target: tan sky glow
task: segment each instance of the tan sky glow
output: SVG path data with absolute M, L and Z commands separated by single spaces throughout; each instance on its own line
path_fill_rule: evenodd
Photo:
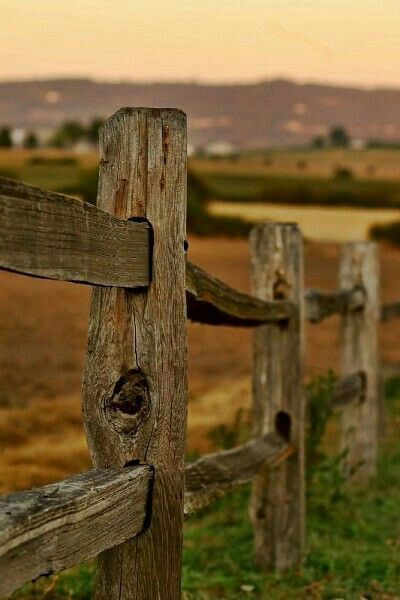
M 368 85 L 400 86 L 400 0 L 52 0 L 0 0 L 0 79 L 12 79 L 57 76 L 86 76 L 102 79 L 244 81 L 283 76 L 304 80 L 318 80 Z

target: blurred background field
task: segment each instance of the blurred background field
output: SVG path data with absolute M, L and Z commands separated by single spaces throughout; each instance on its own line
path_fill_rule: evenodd
M 99 128 L 120 106 L 179 107 L 186 113 L 188 129 L 188 259 L 239 290 L 251 292 L 248 234 L 254 223 L 265 220 L 298 222 L 304 233 L 305 285 L 325 291 L 337 290 L 341 247 L 345 241 L 374 239 L 379 243 L 382 303 L 400 301 L 400 1 L 242 0 L 188 2 L 79 0 L 25 2 L 2 0 L 0 26 L 0 175 L 96 203 Z M 387 419 L 382 419 L 378 476 L 364 489 L 344 485 L 338 442 L 339 419 L 329 413 L 329 399 L 336 376 L 340 376 L 340 318 L 334 315 L 316 326 L 306 322 L 305 382 L 309 398 L 306 435 L 307 489 L 307 544 L 303 565 L 279 576 L 264 573 L 254 564 L 252 534 L 247 512 L 249 489 L 244 488 L 188 519 L 184 525 L 183 600 L 400 600 L 400 517 L 398 507 L 400 473 L 400 318 L 379 325 L 381 387 Z M 86 346 L 91 287 L 25 277 L 0 270 L 0 494 L 55 482 L 90 467 L 81 411 L 81 379 Z M 190 461 L 202 453 L 243 443 L 251 433 L 252 332 L 245 329 L 188 324 L 189 402 L 187 457 Z M 88 600 L 92 597 L 94 562 L 22 587 L 14 596 L 15 600 Z
M 372 224 L 391 222 L 400 216 L 400 174 L 396 179 L 396 164 L 400 151 L 279 150 L 227 158 L 192 158 L 189 162 L 189 259 L 240 290 L 250 291 L 250 261 L 247 234 L 252 222 L 259 219 L 298 220 L 305 233 L 306 286 L 330 291 L 337 286 L 340 241 L 367 238 Z M 193 599 L 264 597 L 279 598 L 359 598 L 362 592 L 374 600 L 395 599 L 400 577 L 396 563 L 399 545 L 397 507 L 399 444 L 395 433 L 399 420 L 400 385 L 394 381 L 387 389 L 389 424 L 378 477 L 367 497 L 357 491 L 350 493 L 342 485 L 335 455 L 336 423 L 329 424 L 324 443 L 331 449 L 326 460 L 316 466 L 314 484 L 310 487 L 309 544 L 304 568 L 283 577 L 263 576 L 251 559 L 251 534 L 246 511 L 248 489 L 242 491 L 189 521 L 185 535 L 184 598 Z M 0 272 L 0 380 L 0 493 L 8 492 L 56 481 L 88 468 L 90 461 L 83 432 L 80 403 L 80 390 L 90 299 L 90 288 L 62 282 L 38 280 Z M 192 458 L 212 449 L 228 447 L 248 437 L 250 430 L 251 333 L 247 330 L 189 324 L 189 413 L 188 456 Z M 42 148 L 33 150 L 0 150 L 0 172 L 32 184 L 68 193 L 95 202 L 98 156 L 94 153 L 77 154 L 63 150 Z M 338 319 L 334 317 L 316 327 L 307 324 L 306 382 L 340 369 Z M 92 564 L 24 589 L 16 598 L 91 598 Z M 400 247 L 385 242 L 380 245 L 383 300 L 389 302 L 400 298 Z M 400 322 L 381 325 L 381 360 L 385 371 L 395 370 L 400 363 Z M 365 174 L 370 163 L 375 163 L 375 173 Z
M 336 241 L 368 238 L 372 229 L 381 238 L 396 242 L 400 237 L 397 230 L 386 226 L 400 220 L 400 149 L 376 149 L 354 150 L 343 148 L 297 149 L 235 154 L 227 157 L 194 157 L 189 160 L 188 228 L 190 232 L 201 235 L 220 234 L 243 237 L 247 235 L 250 223 L 266 219 L 295 221 L 299 223 L 306 237 L 319 240 Z M 95 202 L 97 181 L 97 156 L 94 152 L 80 154 L 55 148 L 0 150 L 0 174 L 13 177 L 32 184 L 75 195 L 91 202 Z
M 309 443 L 317 441 L 308 429 L 308 450 L 313 446 L 314 452 L 308 452 L 307 511 L 308 543 L 304 562 L 300 567 L 280 575 L 262 573 L 254 564 L 252 553 L 252 535 L 248 514 L 249 490 L 247 486 L 220 500 L 185 522 L 183 564 L 183 600 L 241 600 L 248 598 L 283 600 L 330 600 L 342 598 L 348 600 L 398 600 L 400 586 L 399 545 L 398 489 L 400 482 L 400 447 L 398 433 L 400 414 L 400 378 L 392 378 L 385 384 L 385 405 L 387 424 L 378 467 L 378 476 L 370 483 L 367 495 L 364 488 L 347 488 L 340 474 L 340 461 L 334 443 L 327 454 L 319 442 L 316 446 Z M 47 598 L 55 600 L 88 600 L 92 597 L 95 563 L 90 563 L 25 586 L 12 597 L 16 600 L 37 600 Z M 246 423 L 239 420 L 233 426 L 220 431 L 215 438 L 220 447 L 228 447 L 238 442 L 238 432 L 245 435 Z M 312 402 L 323 405 L 328 401 L 333 376 L 326 376 L 315 381 L 312 387 Z M 318 421 L 318 430 L 322 426 L 325 442 L 335 440 L 335 423 L 331 423 L 326 432 L 327 420 Z
M 247 153 L 227 158 L 193 158 L 189 160 L 188 214 L 190 260 L 241 290 L 250 292 L 250 279 L 247 234 L 252 222 L 261 219 L 298 221 L 305 234 L 306 286 L 328 290 L 336 287 L 340 246 L 337 242 L 368 237 L 371 224 L 394 221 L 399 213 L 394 208 L 400 201 L 400 176 L 395 178 L 396 162 L 400 157 L 400 150 L 294 149 Z M 1 371 L 0 424 L 3 458 L 0 468 L 0 490 L 9 491 L 56 480 L 87 466 L 88 458 L 80 423 L 80 382 L 85 345 L 90 296 L 90 288 L 60 282 L 40 281 L 2 272 L 0 294 Z M 238 408 L 249 411 L 250 395 L 251 336 L 243 329 L 209 327 L 189 324 L 190 378 L 189 452 L 208 451 L 212 446 L 209 430 L 222 423 L 230 424 Z M 32 184 L 68 193 L 95 203 L 98 156 L 94 152 L 80 154 L 56 148 L 2 149 L 0 153 L 0 172 Z M 333 318 L 316 328 L 308 326 L 307 377 L 316 376 L 331 368 L 338 370 L 338 322 Z M 391 302 L 400 296 L 400 250 L 395 245 L 381 244 L 383 299 Z M 350 198 L 348 205 L 332 206 L 323 193 L 338 184 L 348 186 L 349 193 L 362 194 L 359 190 L 364 186 L 372 196 L 367 207 L 354 207 Z M 382 361 L 389 364 L 400 364 L 399 326 L 396 321 L 382 327 Z M 305 206 L 300 197 L 293 203 L 283 192 L 282 181 L 288 181 L 293 188 L 305 182 L 315 185 L 322 200 L 316 206 Z M 372 163 L 375 169 L 370 181 L 355 175 L 364 173 Z M 338 164 L 351 175 L 341 179 L 336 172 Z M 388 177 L 390 168 L 390 180 L 379 179 L 384 171 Z M 273 197 L 273 189 L 280 190 L 280 197 Z M 301 175 L 297 174 L 299 162 L 303 165 Z M 305 159 L 309 173 L 304 173 Z M 68 460 L 63 451 L 68 446 Z

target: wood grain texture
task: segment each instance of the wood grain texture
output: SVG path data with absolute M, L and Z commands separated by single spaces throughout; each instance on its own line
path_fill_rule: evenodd
M 296 452 L 282 464 L 270 470 L 267 475 L 260 473 L 254 480 L 250 512 L 253 526 L 256 561 L 265 568 L 273 568 L 278 571 L 294 566 L 302 560 L 304 544 L 305 501 L 304 496 L 304 413 L 303 376 L 303 335 L 304 313 L 303 264 L 301 233 L 296 224 L 282 224 L 265 223 L 256 226 L 251 233 L 253 291 L 257 296 L 266 301 L 286 299 L 293 303 L 296 309 L 289 321 L 284 324 L 272 324 L 260 326 L 255 330 L 254 343 L 253 388 L 253 413 L 254 435 L 259 436 L 275 429 L 294 445 Z
M 266 301 L 256 297 L 239 292 L 192 263 L 187 262 L 186 270 L 187 314 L 191 321 L 206 324 L 251 327 L 266 323 L 279 322 L 289 319 L 293 310 L 293 304 L 287 300 L 280 300 Z M 365 304 L 364 290 L 356 286 L 351 290 L 343 290 L 330 293 L 326 293 L 310 289 L 305 292 L 305 318 L 313 323 L 317 323 L 334 314 L 341 314 L 345 311 L 353 311 L 361 309 Z
M 127 109 L 119 111 L 107 121 L 100 135 L 101 156 L 98 207 L 122 218 L 141 217 L 149 221 L 153 229 L 152 280 L 148 290 L 134 291 L 112 288 L 94 288 L 89 328 L 88 351 L 84 377 L 83 396 L 86 432 L 94 462 L 97 467 L 120 467 L 133 460 L 145 462 L 155 468 L 151 518 L 145 531 L 135 539 L 104 553 L 99 557 L 98 576 L 95 598 L 105 600 L 157 599 L 174 600 L 180 598 L 181 555 L 184 490 L 184 464 L 187 403 L 187 359 L 185 281 L 186 153 L 186 117 L 181 111 L 174 109 Z
M 332 315 L 337 314 L 342 314 L 346 311 L 351 311 L 360 310 L 365 305 L 365 297 L 363 289 L 356 286 L 350 290 L 342 290 L 331 293 L 326 293 L 311 289 L 306 291 L 305 302 L 306 319 L 313 323 L 318 323 Z
M 0 497 L 0 597 L 9 594 L 24 583 L 45 574 L 54 573 L 93 558 L 99 553 L 136 535 L 142 531 L 148 511 L 148 496 L 153 473 L 149 467 L 137 466 L 117 471 L 109 469 L 93 470 L 65 481 L 20 493 Z
M 263 323 L 281 321 L 290 317 L 292 309 L 291 303 L 286 301 L 275 301 L 267 302 L 235 290 L 188 261 L 186 268 L 187 312 L 189 319 L 195 322 L 214 325 L 249 326 L 255 326 Z
M 364 371 L 367 383 L 364 401 L 360 404 L 347 406 L 342 412 L 342 449 L 346 451 L 345 462 L 345 473 L 348 478 L 362 482 L 375 475 L 378 445 L 378 407 L 379 403 L 378 388 L 378 327 L 380 316 L 379 287 L 379 270 L 377 244 L 369 242 L 356 242 L 343 246 L 340 273 L 340 287 L 349 289 L 356 285 L 364 288 L 366 299 L 363 310 L 343 313 L 342 322 L 342 372 L 344 376 L 355 371 Z
M 147 286 L 149 282 L 149 263 L 150 229 L 147 223 L 135 223 L 119 219 L 91 205 L 60 194 L 46 191 L 11 180 L 0 178 L 0 268 L 39 277 L 100 285 L 130 287 Z
M 294 451 L 293 447 L 275 431 L 259 438 L 253 439 L 241 446 L 229 450 L 207 455 L 192 463 L 187 465 L 185 471 L 185 514 L 188 515 L 209 504 L 216 499 L 239 486 L 249 482 L 259 471 L 261 467 L 265 470 L 281 462 L 290 456 Z
M 358 404 L 364 401 L 367 388 L 367 380 L 365 372 L 358 372 L 339 379 L 335 384 L 332 396 L 332 407 L 335 409 L 339 409 L 353 403 Z

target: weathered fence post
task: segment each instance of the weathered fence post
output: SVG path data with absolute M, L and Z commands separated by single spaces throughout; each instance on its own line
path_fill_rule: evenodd
M 365 304 L 363 309 L 344 313 L 342 319 L 342 372 L 344 376 L 362 370 L 366 377 L 366 395 L 360 404 L 352 404 L 345 407 L 342 414 L 342 448 L 345 452 L 344 465 L 346 478 L 358 481 L 364 481 L 375 474 L 378 448 L 378 407 L 379 403 L 378 380 L 378 329 L 380 317 L 379 284 L 379 268 L 377 244 L 370 242 L 356 242 L 343 245 L 340 273 L 340 285 L 343 290 L 359 286 L 365 291 Z
M 260 298 L 268 301 L 285 298 L 293 302 L 293 314 L 289 320 L 256 327 L 254 341 L 253 406 L 254 435 L 258 435 L 276 429 L 295 446 L 295 453 L 284 463 L 265 473 L 261 472 L 254 480 L 250 510 L 254 533 L 256 561 L 262 566 L 281 570 L 300 563 L 304 545 L 305 501 L 304 496 L 304 413 L 303 376 L 303 331 L 304 313 L 303 258 L 301 233 L 296 224 L 281 224 L 265 223 L 255 227 L 251 233 L 253 292 Z
M 180 594 L 187 386 L 186 314 L 185 289 L 186 117 L 181 111 L 173 109 L 126 108 L 119 111 L 106 122 L 100 137 L 101 150 L 98 207 L 123 219 L 148 220 L 153 230 L 150 287 L 140 290 L 94 287 L 89 328 L 88 351 L 83 388 L 84 415 L 88 441 L 95 465 L 99 467 L 122 467 L 128 463 L 146 463 L 154 467 L 154 487 L 148 501 L 148 515 L 145 531 L 134 539 L 104 553 L 99 557 L 98 576 L 95 597 L 102 600 L 146 600 L 152 599 L 178 600 Z

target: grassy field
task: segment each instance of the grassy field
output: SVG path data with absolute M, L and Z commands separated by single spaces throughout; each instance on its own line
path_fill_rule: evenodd
M 306 239 L 343 242 L 354 240 L 369 240 L 371 227 L 375 225 L 384 226 L 400 219 L 400 209 L 393 209 L 329 206 L 311 206 L 283 204 L 271 204 L 256 202 L 211 201 L 208 205 L 208 209 L 211 215 L 215 215 L 220 218 L 233 216 L 252 223 L 269 220 L 280 222 L 294 222 L 298 223 Z
M 252 534 L 247 512 L 249 489 L 245 488 L 217 502 L 188 521 L 185 526 L 183 568 L 183 598 L 187 600 L 202 600 L 255 598 L 277 600 L 339 599 L 352 600 L 394 600 L 399 598 L 400 582 L 400 517 L 398 509 L 398 492 L 400 485 L 400 440 L 397 435 L 400 418 L 400 379 L 392 379 L 386 385 L 387 430 L 380 457 L 378 477 L 365 489 L 346 486 L 341 479 L 339 461 L 334 452 L 324 454 L 314 465 L 308 491 L 307 549 L 303 565 L 283 575 L 265 574 L 255 566 L 252 555 Z M 25 587 L 13 597 L 26 599 L 89 600 L 92 596 L 94 565 L 90 564 Z
M 280 150 L 242 155 L 235 159 L 203 159 L 193 158 L 189 160 L 189 168 L 201 176 L 210 187 L 211 194 L 229 200 L 254 200 L 274 202 L 289 202 L 319 204 L 357 204 L 364 207 L 376 202 L 383 205 L 400 206 L 400 150 L 374 150 L 354 151 L 342 149 L 328 150 L 311 150 Z M 14 150 L 0 149 L 0 170 L 29 183 L 59 189 L 76 185 L 80 170 L 95 167 L 98 161 L 96 154 L 75 155 L 69 152 L 54 149 Z M 335 178 L 336 169 L 345 167 L 354 175 L 349 179 Z
M 399 597 L 398 550 L 399 529 L 398 502 L 400 455 L 398 432 L 400 422 L 399 387 L 397 382 L 388 388 L 388 429 L 380 461 L 380 476 L 369 489 L 345 493 L 332 462 L 321 466 L 309 495 L 308 548 L 304 566 L 284 577 L 265 576 L 253 565 L 251 534 L 247 516 L 247 489 L 227 498 L 187 522 L 185 530 L 184 585 L 187 600 L 212 600 L 216 598 L 254 598 L 278 600 L 311 598 L 359 600 L 363 592 L 365 599 L 385 600 Z M 0 371 L 2 394 L 0 400 L 0 484 L 3 492 L 62 479 L 89 467 L 89 458 L 83 434 L 80 407 L 80 379 L 83 362 L 89 304 L 89 289 L 85 286 L 27 278 L 2 272 L 0 287 L 0 329 L 3 344 L 0 349 Z M 222 439 L 226 441 L 238 410 L 248 411 L 250 404 L 251 336 L 247 330 L 189 325 L 189 447 L 191 455 L 209 451 Z M 248 244 L 242 240 L 203 239 L 191 238 L 188 245 L 191 259 L 239 289 L 249 291 L 249 267 Z M 43 598 L 58 600 L 91 598 L 92 564 L 27 587 L 18 597 L 27 600 Z M 339 331 L 337 319 L 329 319 L 319 326 L 307 325 L 307 378 L 339 364 Z M 335 286 L 338 269 L 338 246 L 330 244 L 307 244 L 305 248 L 307 286 L 330 290 Z M 400 251 L 383 247 L 381 255 L 384 302 L 400 297 Z M 400 322 L 394 321 L 381 327 L 382 361 L 400 363 Z M 209 434 L 222 424 L 225 436 Z
M 372 181 L 351 179 L 319 178 L 280 177 L 243 175 L 226 175 L 222 174 L 204 174 L 203 177 L 210 190 L 211 195 L 224 200 L 244 202 L 249 202 L 293 204 L 299 206 L 334 206 L 396 208 L 400 208 L 400 181 L 394 181 L 376 180 Z
M 399 220 L 400 198 L 400 150 L 368 150 L 364 151 L 328 150 L 285 150 L 239 156 L 235 159 L 190 159 L 189 166 L 205 185 L 197 195 L 190 181 L 188 199 L 188 230 L 197 234 L 236 236 L 247 237 L 249 224 L 262 220 L 289 220 L 298 222 L 307 238 L 343 241 L 353 239 L 367 239 L 373 226 L 385 226 Z M 61 150 L 42 149 L 31 151 L 0 150 L 0 172 L 34 185 L 80 195 L 93 202 L 96 195 L 96 166 L 98 159 L 95 154 L 74 155 Z M 334 172 L 339 167 L 349 169 L 354 176 L 346 179 L 335 177 Z M 389 238 L 397 243 L 397 231 Z M 348 208 L 357 209 L 349 213 Z
M 313 149 L 281 149 L 247 153 L 236 158 L 213 160 L 194 158 L 190 161 L 192 167 L 197 171 L 209 174 L 265 176 L 277 177 L 328 178 L 332 177 L 338 167 L 345 167 L 351 170 L 356 178 L 372 180 L 391 180 L 398 181 L 400 177 L 400 149 L 367 149 L 363 150 L 335 149 Z
M 0 175 L 4 175 L 15 178 L 30 184 L 56 191 L 61 191 L 66 188 L 74 187 L 78 184 L 80 173 L 82 169 L 88 169 L 96 166 L 98 162 L 98 157 L 94 154 L 90 154 L 76 155 L 63 150 L 49 149 L 25 150 L 12 150 L 0 149 Z
M 388 429 L 381 452 L 379 475 L 368 490 L 346 489 L 343 485 L 332 457 L 316 469 L 308 500 L 308 547 L 303 567 L 281 577 L 263 574 L 253 564 L 251 532 L 247 515 L 248 489 L 241 490 L 188 521 L 185 527 L 185 545 L 183 579 L 184 599 L 199 600 L 256 598 L 278 600 L 295 599 L 393 600 L 400 597 L 398 492 L 400 481 L 400 443 L 398 437 L 400 418 L 400 381 L 393 381 L 387 388 Z M 55 481 L 89 468 L 89 457 L 83 434 L 80 407 L 80 381 L 85 349 L 90 290 L 85 286 L 20 277 L 9 273 L 0 273 L 0 331 L 3 343 L 0 349 L 0 490 L 5 492 Z M 215 328 L 189 324 L 189 427 L 188 448 L 191 456 L 211 450 L 221 441 L 221 432 L 229 433 L 238 410 L 243 410 L 246 425 L 250 403 L 251 337 L 247 329 Z M 92 155 L 78 157 L 78 162 L 65 162 L 65 153 L 41 150 L 33 152 L 0 152 L 0 170 L 7 170 L 24 181 L 58 190 L 76 186 L 81 168 L 93 168 L 98 158 Z M 310 161 L 321 157 L 321 169 L 306 175 L 296 165 L 301 154 L 293 153 L 273 153 L 275 163 L 265 163 L 270 154 L 247 157 L 235 164 L 225 161 L 206 161 L 193 166 L 206 176 L 231 177 L 235 168 L 243 186 L 270 178 L 295 177 L 288 164 L 299 170 L 298 180 L 331 178 L 330 153 L 308 154 Z M 249 291 L 249 250 L 247 240 L 203 239 L 190 236 L 189 241 L 189 258 L 240 290 Z M 90 599 L 94 565 L 90 564 L 24 588 L 16 597 L 26 599 Z M 339 321 L 333 317 L 317 327 L 307 324 L 307 379 L 339 365 Z M 306 243 L 306 286 L 329 290 L 337 286 L 339 248 L 336 244 Z M 400 297 L 400 253 L 396 248 L 381 246 L 383 300 L 392 301 Z M 380 327 L 382 361 L 390 363 L 400 363 L 400 322 L 395 321 Z M 377 154 L 345 153 L 362 175 L 373 155 L 382 168 L 369 178 L 379 186 L 386 162 Z M 393 169 L 384 184 L 396 186 L 395 164 L 400 153 L 389 151 Z M 225 179 L 223 190 L 237 193 L 237 180 L 228 185 Z M 329 226 L 334 235 L 340 225 L 329 218 Z M 45 162 L 31 160 L 45 155 Z

